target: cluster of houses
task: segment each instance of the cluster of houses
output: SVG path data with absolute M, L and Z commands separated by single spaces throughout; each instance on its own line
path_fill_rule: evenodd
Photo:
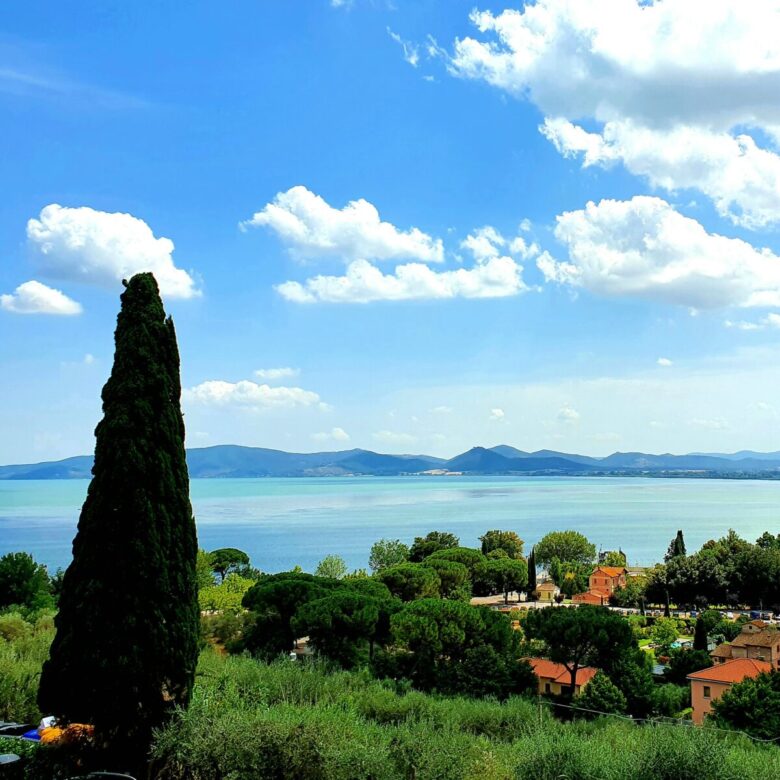
M 773 670 L 780 671 L 780 628 L 760 620 L 754 620 L 744 624 L 739 635 L 731 643 L 723 643 L 714 648 L 710 654 L 714 665 L 688 675 L 691 688 L 692 718 L 694 723 L 701 724 L 711 711 L 712 704 L 735 684 Z M 590 574 L 588 591 L 572 596 L 572 603 L 579 604 L 608 605 L 611 596 L 617 588 L 625 587 L 629 578 L 643 573 L 642 569 L 599 565 Z M 539 694 L 558 696 L 570 693 L 571 675 L 564 665 L 544 659 L 529 659 L 538 680 Z M 560 591 L 551 580 L 540 584 L 537 589 L 537 600 L 553 604 Z M 577 671 L 574 695 L 578 694 L 597 673 L 597 669 L 585 666 Z
M 743 625 L 741 632 L 731 643 L 720 644 L 710 654 L 714 664 L 710 667 L 690 674 L 687 678 L 691 687 L 692 721 L 700 726 L 712 709 L 712 702 L 718 699 L 735 684 L 773 670 L 780 671 L 780 628 L 758 620 L 754 620 Z M 542 695 L 562 696 L 571 692 L 571 674 L 565 666 L 545 659 L 528 658 L 538 680 L 538 692 Z M 591 578 L 591 594 L 596 586 L 596 595 L 600 598 L 620 581 L 621 573 L 610 567 L 598 567 Z M 585 666 L 578 669 L 573 694 L 578 695 L 599 671 L 592 667 Z M 577 603 L 598 603 L 584 598 Z M 589 594 L 578 594 L 584 597 Z

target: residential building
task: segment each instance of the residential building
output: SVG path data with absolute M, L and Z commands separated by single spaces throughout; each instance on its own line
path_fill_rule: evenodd
M 542 602 L 553 603 L 556 597 L 560 592 L 560 590 L 556 584 L 550 580 L 542 583 L 538 585 L 536 590 L 538 600 Z
M 589 577 L 589 587 L 587 592 L 573 595 L 572 602 L 580 604 L 586 604 L 605 605 L 609 603 L 609 598 L 618 587 L 625 587 L 627 572 L 626 567 L 619 567 L 597 566 Z
M 734 659 L 750 659 L 769 662 L 774 669 L 780 669 L 780 630 L 775 626 L 757 620 L 744 624 L 739 635 L 729 643 L 724 643 L 716 647 L 710 654 L 715 664 L 721 664 Z
M 772 665 L 765 661 L 741 658 L 724 661 L 706 669 L 688 675 L 691 687 L 692 719 L 695 724 L 701 725 L 706 717 L 711 711 L 712 702 L 718 699 L 735 684 L 741 682 L 745 679 L 755 677 L 764 672 L 772 671 Z
M 527 660 L 531 665 L 538 680 L 538 693 L 546 695 L 567 695 L 571 687 L 571 672 L 562 664 L 539 658 L 528 658 Z M 578 694 L 596 674 L 598 670 L 588 666 L 578 668 L 575 685 L 574 695 Z

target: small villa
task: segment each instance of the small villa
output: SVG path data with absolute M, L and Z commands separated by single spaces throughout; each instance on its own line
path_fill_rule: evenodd
M 725 663 L 734 659 L 751 659 L 769 663 L 774 669 L 780 669 L 780 630 L 776 627 L 759 620 L 755 620 L 744 624 L 740 633 L 732 642 L 719 645 L 709 654 L 716 665 Z
M 607 605 L 610 597 L 618 587 L 625 587 L 626 583 L 627 571 L 625 567 L 619 567 L 597 566 L 589 577 L 589 587 L 587 592 L 576 594 L 571 598 L 573 602 L 579 604 Z
M 537 586 L 536 592 L 538 601 L 549 603 L 553 603 L 556 596 L 560 593 L 560 589 L 551 580 L 542 583 Z
M 701 725 L 706 717 L 711 711 L 712 702 L 718 699 L 735 684 L 741 682 L 745 679 L 755 677 L 764 672 L 772 671 L 772 664 L 764 661 L 742 658 L 726 660 L 711 667 L 688 675 L 691 687 L 692 719 L 695 724 Z
M 538 680 L 538 690 L 539 694 L 560 696 L 569 693 L 571 686 L 571 672 L 562 664 L 539 658 L 528 658 L 527 660 L 531 666 Z M 578 668 L 574 691 L 574 695 L 578 694 L 596 674 L 598 670 L 588 666 Z

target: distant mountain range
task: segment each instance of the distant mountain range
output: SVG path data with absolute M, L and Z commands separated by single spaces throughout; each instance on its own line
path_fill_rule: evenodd
M 186 450 L 191 478 L 298 477 L 367 475 L 377 476 L 466 474 L 471 475 L 624 475 L 780 478 L 780 452 L 762 453 L 747 451 L 732 454 L 694 453 L 685 455 L 632 453 L 617 452 L 602 458 L 545 450 L 527 452 L 503 444 L 491 448 L 475 447 L 448 460 L 424 455 L 392 455 L 357 449 L 334 452 L 304 453 L 289 453 L 277 450 L 229 445 Z M 92 456 L 77 456 L 58 461 L 33 464 L 0 466 L 0 480 L 63 479 L 82 479 L 91 477 Z

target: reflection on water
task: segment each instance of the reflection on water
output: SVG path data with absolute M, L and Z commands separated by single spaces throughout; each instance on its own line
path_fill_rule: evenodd
M 409 540 L 432 529 L 455 532 L 465 545 L 477 545 L 479 535 L 492 528 L 515 529 L 529 546 L 550 530 L 570 528 L 584 532 L 596 545 L 608 549 L 622 547 L 632 563 L 651 563 L 661 558 L 678 527 L 684 530 L 689 550 L 732 527 L 753 541 L 763 530 L 780 531 L 780 483 L 767 481 L 612 478 L 409 477 L 405 478 L 363 478 L 192 480 L 191 493 L 202 547 L 235 546 L 247 550 L 256 566 L 271 572 L 299 565 L 311 570 L 326 553 L 341 554 L 351 567 L 366 567 L 370 545 L 381 536 Z M 80 507 L 86 493 L 87 481 L 0 482 L 0 554 L 12 550 L 28 550 L 52 568 L 67 565 Z

